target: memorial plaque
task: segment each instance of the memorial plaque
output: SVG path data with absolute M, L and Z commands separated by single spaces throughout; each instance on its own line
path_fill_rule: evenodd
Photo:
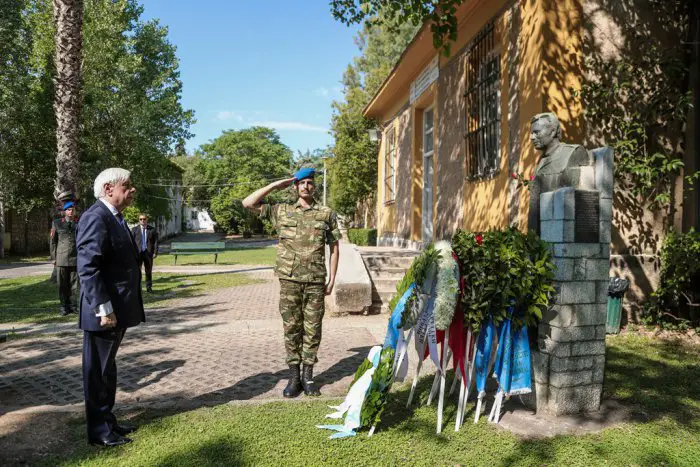
M 590 190 L 575 190 L 575 230 L 574 241 L 577 243 L 599 243 L 600 224 L 599 221 L 600 215 L 599 192 Z

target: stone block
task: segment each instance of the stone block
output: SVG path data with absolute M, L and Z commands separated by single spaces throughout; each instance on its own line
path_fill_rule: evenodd
M 599 304 L 584 304 L 562 305 L 552 305 L 544 314 L 542 322 L 550 326 L 562 327 L 575 326 L 595 326 L 604 324 L 607 316 L 607 309 Z
M 614 183 L 613 171 L 614 167 L 614 154 L 612 148 L 608 147 L 602 147 L 593 150 L 592 152 L 595 159 L 595 182 L 596 190 L 600 191 L 602 198 L 612 199 L 613 195 Z
M 596 339 L 596 326 L 576 326 L 562 327 L 550 326 L 549 333 L 548 335 L 555 341 L 560 342 L 572 342 L 587 341 Z
M 610 254 L 610 244 L 608 243 L 602 243 L 600 246 L 600 253 L 599 257 L 602 258 L 608 258 L 609 260 Z
M 585 370 L 593 370 L 595 366 L 594 363 L 594 357 L 576 357 L 564 358 L 552 357 L 550 361 L 550 367 L 552 372 L 569 372 Z
M 548 337 L 538 338 L 538 348 L 540 352 L 553 356 L 562 357 L 569 357 L 571 354 L 571 348 L 572 344 L 567 343 L 563 343 L 557 342 Z
M 573 280 L 578 281 L 587 280 L 586 273 L 587 269 L 586 268 L 586 258 L 575 258 L 573 266 Z
M 594 303 L 596 296 L 596 283 L 592 281 L 575 281 L 571 282 L 563 282 L 558 285 L 558 292 L 556 298 L 556 304 L 564 305 L 569 304 Z
M 575 258 L 573 266 L 573 280 L 597 281 L 607 279 L 609 278 L 610 264 L 609 259 L 585 258 Z
M 605 340 L 591 340 L 593 341 L 580 342 L 576 342 L 569 344 L 571 345 L 570 352 L 570 356 L 605 355 Z M 562 356 L 561 354 L 556 356 Z
M 553 250 L 553 257 L 568 257 L 573 258 L 582 257 L 597 258 L 601 253 L 601 244 L 595 243 L 555 243 Z
M 589 190 L 596 190 L 595 173 L 595 168 L 592 166 L 581 166 L 580 169 L 580 177 L 578 186 L 582 189 Z
M 602 365 L 595 365 L 592 370 L 592 382 L 595 383 L 603 383 L 604 381 L 604 369 L 605 371 L 604 364 Z
M 573 187 L 565 187 L 554 191 L 553 204 L 553 218 L 557 220 L 575 220 L 575 191 Z
M 553 214 L 553 204 L 554 192 L 545 192 L 540 195 L 540 220 L 545 221 L 554 219 Z
M 610 243 L 612 240 L 611 235 L 612 225 L 610 221 L 600 221 L 599 234 L 600 243 Z
M 548 406 L 549 398 L 549 385 L 542 383 L 535 383 L 534 387 L 535 391 L 534 397 L 536 402 L 536 408 L 538 411 L 540 407 L 546 408 Z
M 599 202 L 600 204 L 600 210 L 599 212 L 601 221 L 608 220 L 606 221 L 611 221 L 612 219 L 613 203 L 611 198 L 601 198 Z
M 535 382 L 540 383 L 547 384 L 549 379 L 550 357 L 548 354 L 537 351 L 532 351 L 532 365 L 533 375 Z
M 586 264 L 586 280 L 596 280 L 598 281 L 603 280 L 609 280 L 610 268 L 610 262 L 608 258 L 602 259 L 592 259 L 588 258 L 584 260 Z
M 541 239 L 547 242 L 553 243 L 562 242 L 564 241 L 564 222 L 560 220 L 552 220 L 546 221 L 542 220 L 540 224 L 540 232 Z
M 563 220 L 563 242 L 568 243 L 572 243 L 575 241 L 576 227 L 575 221 L 569 220 Z
M 574 259 L 568 258 L 553 258 L 553 263 L 555 267 L 555 281 L 569 281 L 574 279 L 573 274 Z
M 556 415 L 574 414 L 576 413 L 597 411 L 600 406 L 600 401 L 602 393 L 602 384 L 592 384 L 584 386 L 561 388 L 549 387 L 548 409 Z
M 596 290 L 595 295 L 596 295 L 595 302 L 601 304 L 607 304 L 608 298 L 608 293 L 609 279 L 602 281 L 595 281 L 596 286 Z
M 580 370 L 582 371 L 564 372 L 551 372 L 549 380 L 549 385 L 553 388 L 573 387 L 577 386 L 588 385 L 593 382 L 593 370 Z
M 596 336 L 595 336 L 597 340 L 604 340 L 606 336 L 606 327 L 605 323 L 600 325 L 596 326 Z M 606 311 L 605 316 L 604 314 L 606 320 L 607 318 L 607 310 L 604 311 Z M 600 305 L 596 305 L 598 306 L 602 308 L 603 308 L 601 303 Z

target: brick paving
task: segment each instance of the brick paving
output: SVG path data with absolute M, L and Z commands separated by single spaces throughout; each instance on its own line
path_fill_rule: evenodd
M 147 309 L 147 323 L 127 331 L 117 359 L 119 378 L 117 404 L 119 408 L 219 403 L 255 399 L 279 399 L 286 380 L 281 321 L 277 312 L 279 284 L 268 267 L 240 267 L 236 270 L 261 279 L 262 283 L 227 288 L 169 303 L 168 308 Z M 41 406 L 60 410 L 72 405 L 77 409 L 82 401 L 81 357 L 82 333 L 72 326 L 60 335 L 28 337 L 0 344 L 0 414 Z M 323 339 L 315 379 L 321 384 L 324 395 L 336 397 L 345 393 L 355 370 L 370 348 L 383 340 L 387 317 L 383 315 L 334 318 L 324 319 Z

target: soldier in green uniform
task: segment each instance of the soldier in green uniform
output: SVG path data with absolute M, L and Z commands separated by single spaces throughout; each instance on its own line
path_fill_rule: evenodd
M 69 201 L 63 204 L 64 217 L 53 221 L 50 238 L 50 250 L 56 269 L 59 288 L 60 312 L 62 317 L 74 311 L 71 300 L 72 295 L 77 296 L 77 260 L 76 237 L 75 207 L 73 201 Z
M 297 397 L 303 390 L 306 395 L 317 396 L 321 393 L 313 382 L 313 366 L 317 360 L 317 352 L 321 341 L 322 321 L 324 313 L 324 299 L 333 289 L 336 275 L 339 253 L 338 241 L 341 237 L 335 213 L 328 207 L 318 205 L 314 199 L 314 169 L 305 168 L 298 171 L 293 178 L 278 181 L 256 191 L 243 200 L 243 206 L 272 223 L 279 235 L 275 272 L 280 282 L 280 302 L 279 307 L 283 322 L 286 355 L 291 374 L 289 381 L 283 392 L 284 397 Z M 299 199 L 293 204 L 263 204 L 262 199 L 272 191 L 285 188 L 293 184 Z M 325 244 L 330 245 L 330 276 L 326 283 Z M 304 365 L 300 378 L 300 364 Z

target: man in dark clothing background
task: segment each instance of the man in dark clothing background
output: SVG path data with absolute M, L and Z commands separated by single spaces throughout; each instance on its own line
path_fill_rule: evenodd
M 139 216 L 139 224 L 132 229 L 132 234 L 137 246 L 139 261 L 144 266 L 146 281 L 147 292 L 152 292 L 152 272 L 153 260 L 157 257 L 158 249 L 158 232 L 154 227 L 148 224 L 148 215 L 141 213 Z
M 78 281 L 77 272 L 76 225 L 75 220 L 75 207 L 73 201 L 68 201 L 63 204 L 64 217 L 53 221 L 50 236 L 50 250 L 56 269 L 57 280 L 59 288 L 60 312 L 62 317 L 74 311 L 72 302 L 77 296 Z

